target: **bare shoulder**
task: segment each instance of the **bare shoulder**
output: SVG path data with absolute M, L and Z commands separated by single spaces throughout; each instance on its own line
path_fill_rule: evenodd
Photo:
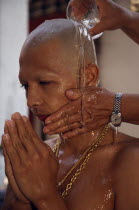
M 116 154 L 115 159 L 115 163 L 118 164 L 118 169 L 120 164 L 121 165 L 124 161 L 124 166 L 125 164 L 125 163 L 130 164 L 130 163 L 129 159 L 130 160 L 134 161 L 139 158 L 139 138 L 137 138 L 123 134 L 121 134 L 121 138 L 119 142 L 117 143 L 117 147 L 120 148 L 116 151 L 118 151 Z
M 139 139 L 133 138 L 128 138 L 127 141 L 125 140 L 122 142 L 120 142 L 120 146 L 118 151 L 114 159 L 112 175 L 113 173 L 113 184 L 116 196 L 117 196 L 116 203 L 117 208 L 118 210 L 123 209 L 129 210 L 133 209 L 135 210 L 139 209 L 139 200 L 137 195 L 139 194 L 139 144 Z
M 139 139 L 137 138 L 136 138 L 122 134 L 123 139 L 123 141 L 121 137 L 121 141 L 117 143 L 116 150 L 117 148 L 117 152 L 115 152 L 115 155 L 113 165 L 113 175 L 116 179 L 117 180 L 118 178 L 118 182 L 123 179 L 125 181 L 131 178 L 131 176 L 133 179 L 133 173 L 134 175 L 134 179 L 138 173 L 139 176 L 139 166 L 138 168 L 139 162 Z M 132 174 L 132 176 L 130 175 Z M 120 176 L 120 180 L 119 178 Z M 125 137 L 127 138 L 124 138 Z

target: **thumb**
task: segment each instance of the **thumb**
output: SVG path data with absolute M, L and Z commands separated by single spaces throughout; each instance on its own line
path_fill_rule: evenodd
M 92 36 L 100 33 L 103 32 L 108 29 L 107 23 L 105 21 L 101 21 L 95 25 L 92 29 L 89 30 L 91 31 L 89 31 Z
M 66 91 L 66 96 L 71 100 L 75 100 L 80 97 L 81 97 L 81 93 L 79 89 L 70 89 Z

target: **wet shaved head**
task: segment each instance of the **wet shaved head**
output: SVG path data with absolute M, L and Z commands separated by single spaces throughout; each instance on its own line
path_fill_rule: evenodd
M 49 115 L 55 112 L 61 107 L 69 102 L 69 100 L 65 94 L 66 90 L 73 88 L 80 88 L 82 83 L 88 86 L 95 86 L 97 82 L 98 74 L 98 70 L 96 65 L 88 65 L 91 64 L 95 64 L 96 60 L 94 44 L 90 37 L 87 33 L 84 28 L 81 28 L 76 24 L 69 20 L 63 19 L 58 19 L 56 20 L 50 20 L 46 21 L 37 28 L 31 33 L 30 33 L 25 42 L 21 51 L 20 58 L 20 65 L 19 78 L 22 85 L 26 90 L 27 102 L 34 114 L 42 114 Z M 83 56 L 81 56 L 82 46 L 84 47 L 85 61 L 85 65 L 81 65 Z M 83 45 L 81 44 L 80 39 L 81 37 L 83 40 Z M 86 66 L 85 71 L 81 71 L 84 70 L 84 66 Z
M 80 39 L 79 30 L 77 29 L 77 25 L 75 25 L 72 21 L 65 19 L 54 19 L 52 20 L 48 20 L 43 23 L 38 27 L 31 33 L 29 35 L 26 40 L 22 49 L 36 47 L 39 45 L 44 44 L 51 45 L 52 49 L 55 50 L 55 48 L 60 49 L 59 52 L 61 52 L 61 56 L 63 57 L 63 64 L 68 62 L 68 66 L 70 62 L 71 64 L 72 62 L 72 68 L 74 65 L 76 69 L 79 64 L 79 59 L 81 47 L 80 44 Z M 96 57 L 94 44 L 90 36 L 87 36 L 87 34 L 82 34 L 82 35 L 84 39 L 84 47 L 85 63 L 86 65 L 91 64 L 91 63 L 96 64 Z

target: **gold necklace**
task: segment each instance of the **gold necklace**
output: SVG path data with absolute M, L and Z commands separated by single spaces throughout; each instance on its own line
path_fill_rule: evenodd
M 110 124 L 109 124 L 107 125 L 106 125 L 101 133 L 94 143 L 85 151 L 81 157 L 69 171 L 62 180 L 58 183 L 57 187 L 59 188 L 65 181 L 67 178 L 72 172 L 79 164 L 83 159 L 84 159 L 83 163 L 80 165 L 79 169 L 77 169 L 75 173 L 70 180 L 70 181 L 66 186 L 65 190 L 61 193 L 61 194 L 64 199 L 65 197 L 68 193 L 68 192 L 72 187 L 73 183 L 75 182 L 77 178 L 80 174 L 81 172 L 85 167 L 90 158 L 90 157 L 95 149 L 96 149 L 101 142 L 102 140 L 108 132 L 109 128 L 110 128 Z M 57 140 L 57 141 L 54 147 L 53 152 L 58 155 L 59 148 L 60 144 L 60 140 Z
M 58 157 L 59 151 L 59 149 L 61 142 L 59 138 L 56 142 L 56 144 L 55 144 L 53 149 L 52 150 L 56 157 Z

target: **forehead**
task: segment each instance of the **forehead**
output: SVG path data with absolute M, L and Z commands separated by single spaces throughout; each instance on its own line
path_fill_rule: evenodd
M 69 52 L 71 51 L 67 49 L 60 42 L 53 40 L 53 41 L 46 43 L 42 43 L 35 46 L 25 45 L 22 49 L 20 56 L 20 76 L 25 75 L 23 74 L 28 74 L 33 71 L 33 74 L 40 74 L 40 69 L 42 73 L 47 71 L 55 74 L 59 74 L 63 75 L 68 73 L 75 74 L 75 69 L 77 69 L 78 63 L 74 55 L 74 60 L 73 57 L 73 52 Z

